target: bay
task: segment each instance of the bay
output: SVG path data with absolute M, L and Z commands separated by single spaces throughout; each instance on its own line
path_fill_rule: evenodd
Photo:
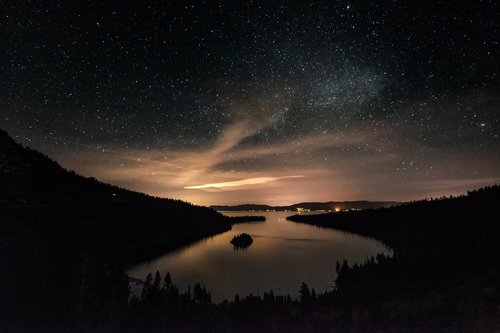
M 297 214 L 294 212 L 260 212 L 223 211 L 223 215 L 232 216 L 254 215 L 266 217 L 266 221 L 235 224 L 231 230 L 222 234 L 207 238 L 178 250 L 166 254 L 156 259 L 133 266 L 126 271 L 130 277 L 144 279 L 150 273 L 154 274 L 158 269 L 163 279 L 168 271 L 182 294 L 198 282 L 210 292 L 214 303 L 220 303 L 225 299 L 232 301 L 237 293 L 241 298 L 248 295 L 261 296 L 272 289 L 275 295 L 289 295 L 294 299 L 298 297 L 298 291 L 303 281 L 318 293 L 332 288 L 336 277 L 335 266 L 337 261 L 348 260 L 349 264 L 362 263 L 368 258 L 379 253 L 392 254 L 391 249 L 378 240 L 336 230 L 287 221 L 285 217 Z M 233 237 L 242 233 L 249 233 L 254 241 L 250 246 L 244 249 L 235 248 L 230 242 Z M 140 295 L 142 286 L 132 283 L 131 288 L 136 295 Z

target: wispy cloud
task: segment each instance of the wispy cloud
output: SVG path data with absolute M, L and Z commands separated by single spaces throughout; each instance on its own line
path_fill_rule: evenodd
M 273 177 L 262 177 L 250 178 L 236 181 L 216 183 L 184 187 L 187 189 L 194 189 L 215 188 L 232 187 L 248 185 L 253 185 L 266 183 L 286 178 L 297 178 L 304 177 L 301 175 L 293 175 L 295 176 Z

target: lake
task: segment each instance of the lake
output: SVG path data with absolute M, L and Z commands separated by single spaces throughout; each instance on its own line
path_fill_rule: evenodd
M 330 290 L 336 277 L 335 267 L 337 261 L 341 262 L 346 258 L 351 265 L 356 262 L 363 263 L 366 259 L 379 253 L 392 254 L 392 250 L 380 241 L 354 234 L 288 221 L 285 217 L 297 214 L 293 212 L 235 212 L 223 211 L 223 215 L 232 216 L 254 215 L 266 217 L 266 221 L 235 224 L 230 231 L 202 240 L 153 260 L 129 268 L 126 273 L 131 277 L 144 279 L 150 271 L 154 275 L 158 269 L 163 279 L 169 271 L 173 281 L 179 288 L 179 292 L 183 293 L 198 282 L 210 292 L 214 303 L 220 303 L 225 299 L 232 301 L 237 293 L 241 297 L 251 294 L 261 296 L 272 289 L 275 295 L 290 295 L 294 300 L 298 295 L 298 291 L 303 281 L 318 293 Z M 255 241 L 246 249 L 236 249 L 230 242 L 233 237 L 242 233 L 249 233 Z M 142 286 L 136 286 L 133 282 L 131 290 L 140 296 Z

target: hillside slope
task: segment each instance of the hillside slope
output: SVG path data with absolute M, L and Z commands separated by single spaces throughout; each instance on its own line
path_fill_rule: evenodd
M 494 185 L 471 191 L 467 195 L 411 202 L 388 209 L 375 209 L 356 212 L 342 212 L 310 216 L 297 215 L 287 218 L 293 221 L 342 230 L 380 239 L 394 249 L 394 256 L 390 258 L 384 256 L 361 263 L 338 263 L 337 268 L 336 290 L 325 296 L 324 301 L 330 306 L 335 307 L 346 314 L 364 311 L 366 317 L 349 322 L 349 328 L 362 330 L 363 325 L 371 325 L 385 332 L 425 332 L 429 331 L 496 332 L 500 324 L 500 197 L 500 186 Z
M 193 205 L 177 200 L 156 198 L 140 193 L 130 191 L 69 172 L 43 154 L 17 144 L 6 132 L 0 130 L 0 244 L 0 293 L 2 297 L 0 304 L 0 325 L 14 329 L 18 323 L 46 326 L 46 322 L 59 323 L 65 329 L 72 326 L 83 313 L 91 313 L 91 304 L 96 303 L 111 291 L 104 285 L 109 277 L 129 263 L 158 254 L 198 239 L 229 230 L 233 221 L 212 209 Z

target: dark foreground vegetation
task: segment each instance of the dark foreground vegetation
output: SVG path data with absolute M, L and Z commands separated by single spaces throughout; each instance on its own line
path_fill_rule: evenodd
M 155 198 L 122 189 L 68 172 L 42 154 L 19 146 L 4 132 L 0 132 L 0 331 L 9 332 L 381 332 L 492 332 L 500 327 L 500 218 L 500 187 L 496 185 L 471 192 L 461 197 L 424 200 L 391 208 L 310 216 L 296 216 L 292 220 L 354 232 L 381 239 L 394 249 L 394 256 L 379 255 L 360 263 L 339 262 L 331 271 L 338 273 L 335 289 L 326 291 L 309 290 L 307 281 L 298 287 L 300 297 L 294 301 L 287 295 L 276 295 L 269 290 L 262 296 L 242 295 L 218 304 L 212 304 L 210 293 L 198 283 L 186 291 L 179 291 L 168 274 L 162 278 L 158 272 L 132 282 L 143 283 L 142 295 L 129 297 L 129 279 L 123 271 L 126 265 L 229 229 L 235 221 L 207 208 L 194 206 L 180 201 Z

